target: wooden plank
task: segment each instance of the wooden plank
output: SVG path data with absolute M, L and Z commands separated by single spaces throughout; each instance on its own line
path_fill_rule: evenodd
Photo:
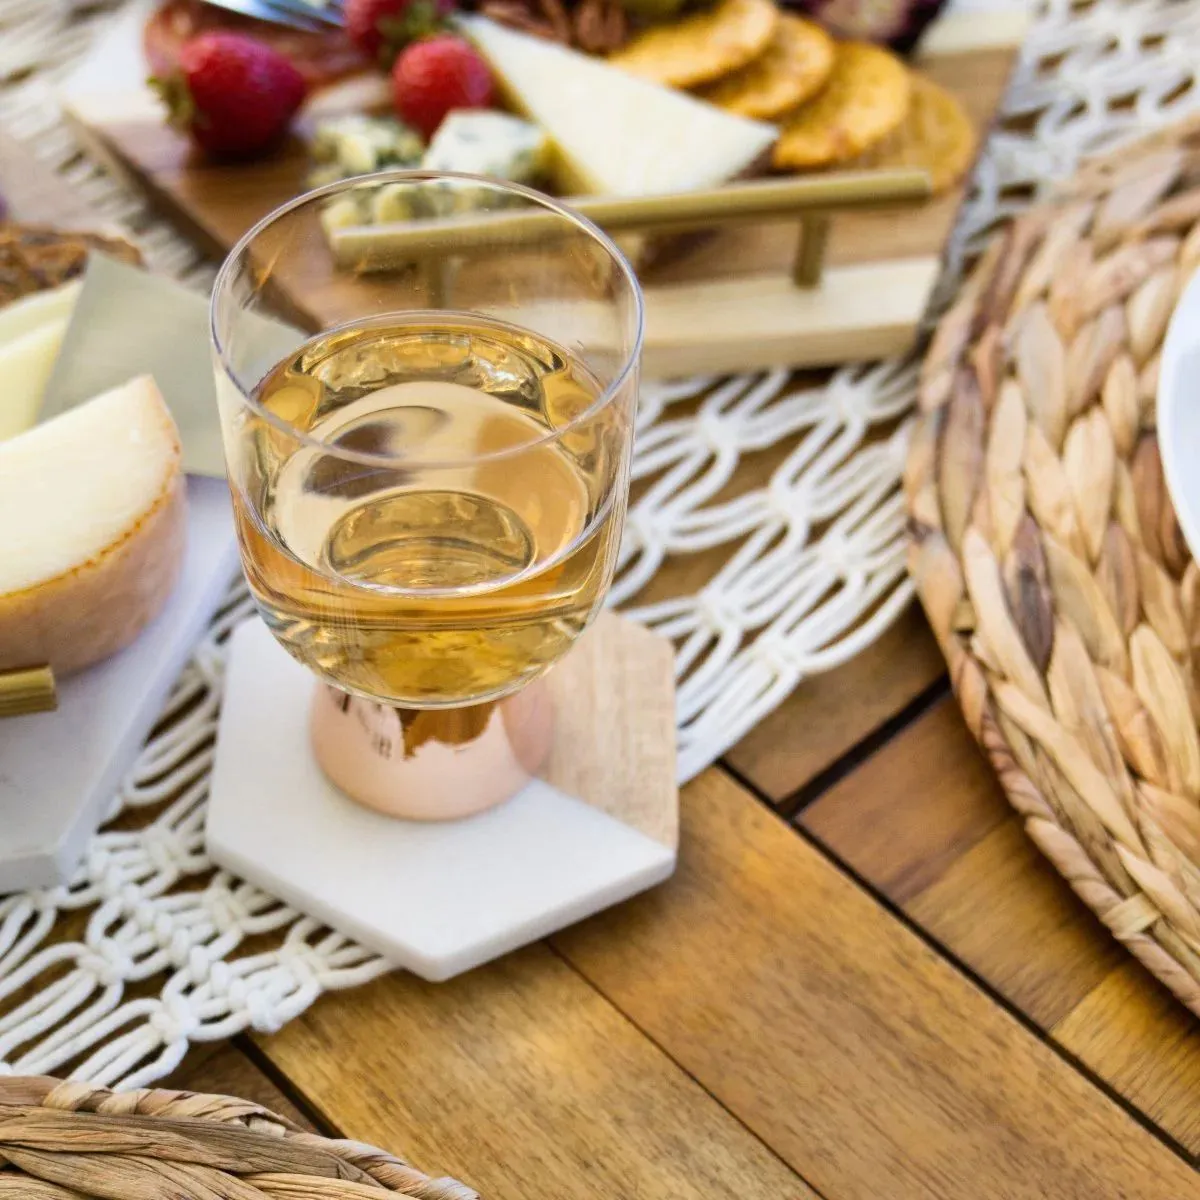
M 1183 1197 L 1200 1195 L 1200 1177 L 1182 1160 L 876 903 L 769 811 L 716 770 L 685 790 L 683 863 L 672 884 L 555 938 L 555 946 L 587 978 L 827 1198 L 1016 1198 Z
M 934 883 L 905 905 L 907 913 L 924 929 L 977 972 L 1043 1029 L 1057 1022 L 1124 960 L 1123 951 L 1029 840 L 1014 813 L 977 844 L 969 849 Z M 913 822 L 926 820 L 919 805 L 904 804 Z
M 938 879 L 955 860 L 1008 818 L 1011 811 L 989 767 L 966 730 L 952 698 L 945 699 L 800 814 L 801 824 L 819 838 L 834 854 L 901 906 Z
M 1054 1037 L 1092 1070 L 1107 1081 L 1195 1155 L 1200 1154 L 1200 1108 L 1195 1101 L 1200 1092 L 1200 1024 L 1174 997 L 1135 961 L 1125 955 L 1124 962 L 1053 1028 Z
M 768 716 L 726 756 L 739 773 L 786 810 L 785 801 L 945 676 L 945 665 L 922 613 L 915 602 L 881 639 L 839 668 L 805 680 L 780 707 Z
M 425 1170 L 445 1171 L 477 1187 L 488 1200 L 661 1197 L 692 1200 L 734 1195 L 750 1200 L 813 1200 L 814 1195 L 793 1173 L 553 953 L 539 945 L 439 986 L 397 974 L 352 992 L 327 997 L 277 1035 L 258 1040 L 262 1050 L 330 1121 L 347 1135 L 404 1152 Z
M 1200 1120 L 1195 1109 L 1193 1084 L 1200 1082 L 1200 1032 L 1193 1019 L 1127 956 L 1028 840 L 950 700 L 913 726 L 807 810 L 801 819 L 831 850 L 900 905 L 931 936 L 969 966 L 1125 1098 L 1193 1152 L 1200 1152 Z
M 899 905 L 932 936 L 1044 1029 L 1051 1027 L 1122 961 L 1122 952 L 1029 841 L 964 724 L 952 698 L 947 698 L 801 814 L 800 823 L 842 860 Z
M 939 263 L 933 255 L 835 266 L 826 271 L 818 289 L 797 288 L 788 276 L 777 272 L 718 279 L 694 278 L 668 285 L 645 285 L 646 327 L 642 366 L 648 378 L 671 378 L 700 373 L 734 373 L 747 369 L 898 357 L 912 348 L 917 328 L 938 275 Z M 870 295 L 869 313 L 864 313 L 863 296 Z

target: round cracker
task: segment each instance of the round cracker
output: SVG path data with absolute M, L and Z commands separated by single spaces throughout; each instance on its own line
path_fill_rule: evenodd
M 638 34 L 607 61 L 640 77 L 665 85 L 683 88 L 709 83 L 745 66 L 764 52 L 771 40 L 780 16 L 772 0 L 720 0 L 711 9 L 691 14 L 680 20 L 651 27 Z
M 836 45 L 832 73 L 824 89 L 800 108 L 785 122 L 773 153 L 773 166 L 784 169 L 808 169 L 843 163 L 871 149 L 898 128 L 908 112 L 911 93 L 911 74 L 894 54 L 870 43 L 845 42 Z
M 734 113 L 756 119 L 772 119 L 796 107 L 817 93 L 827 82 L 833 67 L 834 44 L 832 39 L 819 25 L 791 14 L 783 14 L 778 20 L 773 37 L 763 54 L 746 66 L 701 90 L 699 94 L 703 99 Z
M 908 114 L 896 131 L 855 164 L 875 168 L 919 168 L 928 172 L 934 193 L 946 190 L 958 182 L 970 168 L 977 146 L 977 135 L 971 120 L 957 98 L 940 85 L 920 74 L 912 76 L 912 94 Z

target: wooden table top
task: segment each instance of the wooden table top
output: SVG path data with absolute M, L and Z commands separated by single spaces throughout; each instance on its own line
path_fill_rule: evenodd
M 1200 1038 L 1194 1020 L 1113 941 L 1028 842 L 961 721 L 925 619 L 914 608 L 880 643 L 840 670 L 811 680 L 726 758 L 683 790 L 681 867 L 665 886 L 490 966 L 437 986 L 398 973 L 354 992 L 327 996 L 282 1031 L 198 1051 L 167 1083 L 258 1098 L 331 1134 L 371 1141 L 475 1185 L 489 1200 L 658 1197 L 1069 1198 L 1199 1196 Z
M 1028 841 L 963 725 L 925 618 L 914 608 L 880 642 L 840 669 L 810 680 L 724 759 L 683 790 L 681 866 L 668 884 L 544 942 L 443 985 L 396 974 L 355 991 L 326 996 L 280 1032 L 197 1048 L 166 1085 L 245 1095 L 331 1134 L 370 1141 L 476 1186 L 487 1200 L 692 1200 L 823 1197 L 827 1200 L 1200 1198 L 1200 1032 L 1195 1021 L 1113 941 Z M 0 140 L 0 179 L 16 211 L 46 216 L 71 198 L 58 184 L 37 181 Z M 720 549 L 667 563 L 644 599 L 695 590 L 727 556 Z M 726 492 L 761 485 L 788 450 L 780 445 L 744 459 Z

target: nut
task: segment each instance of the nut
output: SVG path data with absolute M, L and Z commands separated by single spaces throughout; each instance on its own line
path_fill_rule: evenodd
M 575 44 L 586 53 L 608 54 L 623 45 L 628 35 L 628 25 L 625 11 L 619 0 L 581 0 L 574 12 L 573 28 Z
M 589 54 L 605 55 L 617 49 L 626 42 L 629 30 L 625 11 L 619 0 L 491 0 L 483 0 L 479 11 L 500 24 L 565 45 L 574 46 Z

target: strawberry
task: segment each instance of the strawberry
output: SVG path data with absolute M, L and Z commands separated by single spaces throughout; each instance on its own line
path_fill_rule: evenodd
M 399 115 L 428 139 L 432 136 L 448 112 L 454 109 L 491 107 L 495 97 L 494 83 L 487 63 L 468 42 L 453 34 L 442 34 L 410 44 L 398 57 L 392 70 L 394 102 Z
M 172 125 L 187 130 L 201 147 L 216 157 L 239 159 L 252 158 L 279 142 L 308 90 L 304 78 L 288 59 L 269 46 L 250 36 L 214 31 L 190 39 L 180 51 L 178 70 L 164 80 L 151 80 L 168 106 Z
M 389 69 L 400 51 L 410 43 L 437 31 L 454 7 L 454 0 L 346 0 L 344 11 L 345 29 L 351 41 L 369 58 Z

